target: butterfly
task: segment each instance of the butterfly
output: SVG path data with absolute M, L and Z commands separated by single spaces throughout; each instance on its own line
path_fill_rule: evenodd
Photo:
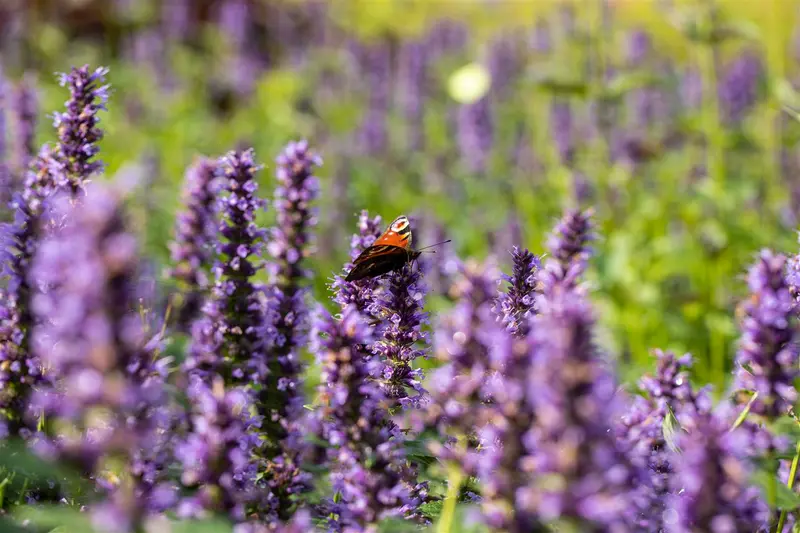
M 353 267 L 348 274 L 344 281 L 355 281 L 379 276 L 398 269 L 419 257 L 421 251 L 411 249 L 412 235 L 409 219 L 402 215 L 395 218 L 385 231 L 372 245 L 368 247 L 355 259 Z

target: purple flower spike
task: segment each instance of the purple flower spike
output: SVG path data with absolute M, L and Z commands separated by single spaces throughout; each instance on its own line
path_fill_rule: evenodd
M 86 189 L 85 201 L 75 206 L 67 194 L 60 196 L 55 203 L 53 216 L 64 222 L 38 246 L 30 272 L 30 279 L 50 288 L 33 296 L 32 309 L 42 320 L 34 327 L 31 344 L 34 350 L 58 381 L 55 386 L 38 388 L 32 401 L 34 418 L 43 411 L 54 431 L 54 439 L 42 437 L 33 446 L 47 457 L 71 463 L 89 476 L 99 476 L 107 461 L 119 460 L 132 475 L 106 489 L 112 492 L 105 503 L 93 509 L 95 522 L 108 527 L 107 517 L 116 516 L 112 531 L 137 531 L 148 513 L 162 466 L 149 462 L 158 455 L 152 446 L 162 441 L 166 397 L 164 361 L 156 360 L 152 343 L 148 342 L 137 312 L 136 276 L 138 271 L 137 242 L 127 231 L 118 195 L 96 184 Z
M 306 141 L 289 143 L 277 160 L 277 176 L 279 185 L 275 192 L 274 206 L 277 213 L 277 226 L 273 229 L 268 249 L 275 260 L 269 267 L 272 274 L 270 304 L 275 313 L 276 337 L 268 360 L 268 373 L 259 393 L 259 405 L 270 405 L 271 411 L 264 423 L 266 432 L 270 435 L 269 443 L 262 450 L 268 460 L 267 475 L 281 518 L 289 518 L 293 495 L 308 489 L 309 475 L 300 471 L 297 465 L 304 450 L 300 447 L 302 436 L 298 425 L 303 414 L 302 401 L 301 365 L 299 349 L 306 344 L 308 334 L 307 281 L 312 275 L 304 266 L 305 260 L 313 250 L 313 238 L 310 230 L 317 224 L 316 208 L 311 205 L 318 195 L 319 185 L 313 169 L 322 164 L 321 158 L 310 150 Z
M 385 397 L 380 388 L 371 378 L 378 361 L 366 361 L 361 355 L 360 346 L 372 342 L 368 327 L 354 305 L 344 309 L 341 321 L 336 321 L 324 311 L 315 328 L 320 335 L 316 349 L 322 368 L 322 384 L 320 390 L 323 405 L 320 412 L 323 438 L 330 444 L 329 461 L 333 468 L 330 476 L 333 489 L 340 497 L 330 506 L 334 517 L 331 521 L 331 528 L 336 531 L 373 531 L 368 528 L 386 517 L 413 515 L 425 494 L 424 486 L 412 486 L 402 447 L 403 437 L 398 428 L 388 420 Z
M 216 279 L 210 298 L 203 309 L 204 315 L 192 325 L 192 345 L 186 362 L 187 370 L 193 374 L 210 376 L 217 373 L 223 376 L 227 385 L 261 384 L 267 373 L 265 351 L 271 335 L 265 325 L 274 322 L 270 317 L 265 317 L 265 310 L 252 279 L 256 272 L 254 261 L 260 260 L 264 231 L 255 224 L 256 212 L 265 207 L 265 201 L 256 196 L 257 185 L 254 177 L 259 168 L 254 162 L 252 149 L 242 152 L 231 152 L 221 160 L 224 194 L 218 199 L 221 216 L 217 246 L 217 260 L 213 269 Z
M 655 533 L 663 532 L 670 517 L 667 512 L 667 500 L 674 484 L 674 466 L 681 460 L 669 446 L 664 435 L 665 418 L 674 414 L 677 424 L 684 429 L 693 430 L 701 416 L 710 412 L 711 402 L 706 390 L 694 391 L 689 380 L 688 368 L 691 364 L 691 357 L 687 354 L 679 358 L 672 353 L 656 350 L 657 362 L 656 376 L 644 376 L 639 383 L 641 389 L 647 393 L 647 397 L 637 397 L 632 401 L 627 413 L 620 419 L 616 427 L 618 439 L 628 446 L 630 458 L 646 473 L 645 481 L 637 487 L 642 507 L 634 525 L 640 530 Z
M 15 111 L 14 124 L 13 164 L 14 172 L 22 178 L 36 152 L 35 137 L 37 110 L 36 83 L 31 75 L 26 75 L 16 88 L 13 97 L 13 103 L 12 107 Z
M 298 413 L 300 363 L 298 349 L 307 341 L 308 315 L 305 301 L 307 290 L 303 284 L 312 275 L 304 266 L 304 259 L 308 257 L 314 248 L 310 231 L 317 223 L 317 210 L 310 205 L 319 194 L 319 183 L 313 172 L 315 167 L 321 165 L 321 158 L 310 150 L 306 141 L 289 143 L 277 160 L 277 176 L 279 185 L 275 192 L 274 206 L 277 213 L 277 225 L 273 231 L 268 248 L 275 261 L 271 266 L 274 307 L 277 313 L 277 339 L 271 355 L 270 370 L 265 393 L 273 396 L 272 400 L 281 405 L 281 416 L 295 418 Z
M 103 130 L 99 128 L 99 111 L 105 110 L 110 86 L 104 84 L 109 68 L 101 67 L 91 72 L 86 64 L 79 68 L 73 68 L 69 74 L 62 74 L 60 80 L 61 86 L 69 86 L 70 97 L 66 104 L 66 111 L 54 115 L 54 125 L 58 130 L 57 154 L 65 168 L 66 184 L 73 195 L 77 194 L 94 174 L 103 169 L 103 163 L 94 159 L 99 150 L 97 144 L 103 137 Z
M 334 293 L 334 300 L 343 309 L 349 305 L 355 305 L 359 312 L 364 315 L 371 315 L 374 309 L 374 293 L 378 290 L 380 282 L 375 277 L 352 282 L 345 281 L 346 273 L 352 269 L 354 260 L 359 256 L 362 251 L 374 243 L 383 230 L 381 216 L 376 216 L 370 219 L 368 211 L 364 210 L 359 217 L 358 227 L 359 231 L 352 236 L 350 252 L 351 261 L 344 266 L 344 275 L 335 277 L 331 288 Z
M 533 368 L 534 354 L 527 339 L 514 337 L 496 324 L 492 351 L 490 355 L 495 372 L 486 382 L 485 393 L 492 401 L 486 408 L 488 424 L 479 432 L 484 449 L 477 457 L 478 475 L 482 482 L 482 508 L 484 521 L 492 530 L 513 533 L 542 533 L 547 531 L 539 520 L 538 511 L 529 498 L 531 481 L 538 475 L 531 469 L 534 463 L 529 448 L 532 431 L 536 423 L 536 414 L 528 381 Z
M 628 531 L 637 518 L 640 503 L 633 500 L 633 490 L 640 482 L 638 470 L 625 456 L 627 449 L 610 433 L 617 411 L 615 395 L 616 384 L 593 344 L 594 316 L 584 290 L 567 280 L 545 286 L 544 292 L 537 300 L 538 313 L 532 324 L 532 339 L 535 355 L 530 385 L 531 397 L 538 421 L 528 441 L 535 459 L 532 467 L 536 475 L 528 500 L 544 520 L 567 519 L 606 531 Z
M 216 198 L 217 194 L 216 179 L 217 166 L 215 162 L 201 157 L 186 172 L 183 194 L 184 210 L 177 215 L 175 231 L 175 239 L 171 244 L 171 256 L 175 266 L 169 271 L 169 275 L 181 284 L 185 299 L 181 306 L 178 318 L 179 327 L 184 328 L 194 320 L 201 310 L 204 294 L 208 289 L 209 283 L 208 276 L 216 231 Z
M 678 463 L 673 492 L 667 513 L 673 514 L 667 529 L 668 533 L 723 533 L 743 531 L 761 531 L 768 518 L 768 509 L 760 498 L 759 489 L 749 484 L 749 470 L 746 458 L 748 440 L 739 429 L 730 433 L 730 426 L 712 415 L 707 413 L 698 419 L 697 427 L 678 442 L 682 452 L 681 459 Z
M 759 94 L 760 84 L 764 83 L 765 69 L 760 56 L 751 52 L 746 52 L 735 59 L 727 67 L 723 73 L 719 88 L 720 102 L 726 124 L 738 125 L 743 121 L 747 114 L 756 104 Z
M 0 209 L 4 210 L 10 200 L 14 187 L 11 170 L 7 162 L 8 160 L 7 138 L 8 134 L 7 127 L 7 119 L 6 115 L 8 98 L 7 89 L 8 84 L 3 75 L 1 65 L 0 67 Z
M 547 247 L 553 259 L 557 261 L 564 276 L 576 264 L 583 263 L 588 259 L 591 251 L 587 244 L 594 239 L 594 226 L 592 220 L 593 213 L 591 209 L 582 212 L 578 210 L 571 210 L 567 211 L 554 229 L 547 242 Z
M 431 399 L 422 420 L 415 420 L 415 425 L 425 427 L 435 427 L 440 434 L 473 436 L 484 415 L 486 395 L 485 380 L 493 365 L 491 359 L 492 347 L 502 335 L 502 330 L 491 307 L 496 293 L 496 283 L 499 273 L 492 263 L 482 265 L 469 260 L 464 264 L 450 292 L 457 301 L 451 312 L 443 318 L 435 333 L 434 342 L 436 357 L 445 363 L 433 372 L 429 381 L 429 392 Z M 457 450 L 433 444 L 433 453 L 443 459 L 454 459 L 467 470 L 471 469 L 471 458 Z
M 494 128 L 490 98 L 485 96 L 474 103 L 463 104 L 458 107 L 457 118 L 457 141 L 461 156 L 468 170 L 478 174 L 483 173 L 486 169 L 494 141 Z
M 3 302 L 0 306 L 0 369 L 0 405 L 9 425 L 6 429 L 13 434 L 30 432 L 35 426 L 28 423 L 25 418 L 28 400 L 33 387 L 45 381 L 39 359 L 30 351 L 30 334 L 35 321 L 30 302 L 36 287 L 29 278 L 29 271 L 39 243 L 40 235 L 48 229 L 45 217 L 45 201 L 56 191 L 63 169 L 47 148 L 43 148 L 28 171 L 24 190 L 14 198 L 12 206 L 15 210 L 15 222 L 0 227 L 0 264 L 3 268 L 0 272 L 7 280 Z
M 184 518 L 197 518 L 210 511 L 224 513 L 237 523 L 245 520 L 248 509 L 256 504 L 260 496 L 256 486 L 257 464 L 253 457 L 258 444 L 258 438 L 255 431 L 259 426 L 259 420 L 248 413 L 252 401 L 249 395 L 243 388 L 226 388 L 221 377 L 215 376 L 210 379 L 210 384 L 195 376 L 191 381 L 188 392 L 192 407 L 190 421 L 191 429 L 185 440 L 176 446 L 175 454 L 182 467 L 181 482 L 185 487 L 196 490 L 193 494 L 179 503 L 177 509 L 178 515 Z
M 742 332 L 737 357 L 738 370 L 736 381 L 737 388 L 754 391 L 760 394 L 750 412 L 774 419 L 788 412 L 798 398 L 793 382 L 798 375 L 798 340 L 797 303 L 792 295 L 785 276 L 787 261 L 786 257 L 764 249 L 748 274 L 748 283 L 752 297 L 742 304 L 743 317 L 741 325 Z
M 425 392 L 421 383 L 424 378 L 422 370 L 413 367 L 413 363 L 417 358 L 426 356 L 429 343 L 428 333 L 423 330 L 428 320 L 428 315 L 423 310 L 425 297 L 427 290 L 420 269 L 408 264 L 399 270 L 392 273 L 386 282 L 384 292 L 378 299 L 378 304 L 383 310 L 385 318 L 380 338 L 372 345 L 372 353 L 379 356 L 383 364 L 379 382 L 389 400 L 398 402 L 404 407 L 419 407 L 424 397 Z
M 515 246 L 512 251 L 513 265 L 513 272 L 511 276 L 503 275 L 503 279 L 509 283 L 507 292 L 501 292 L 495 304 L 494 310 L 506 328 L 513 336 L 520 337 L 526 336 L 530 326 L 529 322 L 535 312 L 535 300 L 537 293 L 537 274 L 541 267 L 539 258 L 528 250 L 519 248 Z

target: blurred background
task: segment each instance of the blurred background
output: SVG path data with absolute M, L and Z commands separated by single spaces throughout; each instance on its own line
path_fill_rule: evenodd
M 590 275 L 606 347 L 623 360 L 623 379 L 652 366 L 651 347 L 690 351 L 697 357 L 696 378 L 720 384 L 728 378 L 737 335 L 734 307 L 746 292 L 744 271 L 762 246 L 795 254 L 800 203 L 800 125 L 786 109 L 800 109 L 800 34 L 796 25 L 800 2 L 789 0 L 681 1 L 611 0 L 450 1 L 382 0 L 282 1 L 277 0 L 1 0 L 0 9 L 1 94 L 8 136 L 0 146 L 13 167 L 21 114 L 36 112 L 36 144 L 54 140 L 50 116 L 68 97 L 54 74 L 84 64 L 109 66 L 113 93 L 102 123 L 107 133 L 100 152 L 109 176 L 132 176 L 141 181 L 129 208 L 156 274 L 170 261 L 168 248 L 185 168 L 199 153 L 215 157 L 234 147 L 253 146 L 265 167 L 260 178 L 264 196 L 272 196 L 274 158 L 286 141 L 306 137 L 324 158 L 318 252 L 314 260 L 317 298 L 327 300 L 327 283 L 346 261 L 358 211 L 365 208 L 387 220 L 404 213 L 416 216 L 416 246 L 452 237 L 451 251 L 462 257 L 492 254 L 507 269 L 513 243 L 543 252 L 546 235 L 565 206 L 594 207 L 600 233 Z M 447 305 L 445 285 L 432 278 L 431 310 Z

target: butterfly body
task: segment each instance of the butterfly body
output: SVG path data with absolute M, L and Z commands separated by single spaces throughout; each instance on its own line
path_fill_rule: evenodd
M 387 229 L 372 245 L 368 247 L 354 260 L 353 267 L 344 280 L 349 282 L 375 277 L 391 272 L 418 258 L 421 252 L 411 249 L 412 236 L 409 219 L 401 215 L 392 222 Z

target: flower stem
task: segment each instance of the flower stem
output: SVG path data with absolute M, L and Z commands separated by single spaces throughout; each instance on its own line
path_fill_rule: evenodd
M 800 442 L 797 443 L 796 452 L 793 458 L 787 483 L 787 488 L 792 489 L 793 487 L 798 468 L 798 463 L 800 463 Z M 776 529 L 777 532 L 782 532 L 787 516 L 787 511 L 782 509 Z
M 442 510 L 437 530 L 437 533 L 450 533 L 452 527 L 460 488 L 463 481 L 463 474 L 460 468 L 455 462 L 451 462 L 448 466 L 448 489 Z

